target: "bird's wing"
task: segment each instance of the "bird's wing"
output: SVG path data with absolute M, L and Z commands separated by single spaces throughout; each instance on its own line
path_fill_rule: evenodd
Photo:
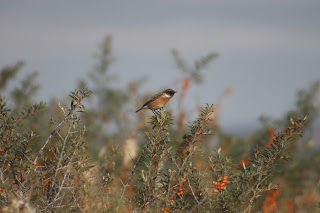
M 155 95 L 150 98 L 143 106 L 145 106 L 149 104 L 151 102 L 160 98 L 163 94 L 161 93 L 159 93 Z

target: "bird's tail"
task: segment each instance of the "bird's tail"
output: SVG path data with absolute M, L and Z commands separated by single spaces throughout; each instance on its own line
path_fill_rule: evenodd
M 143 109 L 143 107 L 142 107 L 136 111 L 136 113 Z

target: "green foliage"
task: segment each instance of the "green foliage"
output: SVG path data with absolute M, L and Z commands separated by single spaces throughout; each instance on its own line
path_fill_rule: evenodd
M 133 82 L 126 88 L 119 88 L 115 82 L 117 76 L 109 70 L 112 64 L 115 60 L 115 58 L 112 54 L 112 36 L 107 36 L 101 44 L 99 50 L 95 56 L 98 61 L 91 71 L 88 74 L 88 78 L 79 80 L 79 89 L 90 88 L 94 95 L 88 98 L 89 102 L 86 112 L 83 116 L 84 123 L 88 128 L 85 136 L 87 142 L 88 140 L 90 150 L 95 153 L 94 158 L 96 158 L 101 147 L 106 145 L 106 141 L 113 143 L 108 145 L 108 151 L 113 149 L 110 147 L 114 144 L 120 144 L 125 134 L 130 133 L 129 128 L 133 125 L 125 113 L 128 109 L 131 99 L 136 91 L 133 87 L 137 87 L 137 83 Z M 122 131 L 120 130 L 127 127 L 128 131 Z M 109 129 L 113 129 L 112 133 Z M 111 156 L 112 152 L 108 152 Z
M 9 81 L 10 80 L 14 78 L 17 74 L 21 68 L 24 64 L 23 62 L 19 62 L 12 66 L 8 66 L 1 69 L 0 74 L 0 91 L 5 89 Z
M 270 144 L 270 147 L 264 148 L 258 147 L 252 151 L 251 155 L 253 156 L 249 159 L 249 163 L 247 167 L 243 164 L 243 169 L 241 177 L 237 180 L 241 183 L 237 190 L 241 189 L 242 194 L 241 192 L 240 196 L 244 198 L 249 200 L 249 204 L 245 212 L 250 212 L 253 205 L 256 199 L 261 195 L 264 190 L 275 190 L 278 188 L 271 183 L 271 177 L 276 169 L 277 164 L 276 160 L 287 160 L 290 158 L 286 152 L 286 145 L 289 141 L 297 136 L 302 136 L 300 131 L 304 124 L 307 118 L 301 119 L 295 119 L 295 120 L 291 118 L 291 125 L 286 128 L 283 132 L 278 133 Z
M 0 159 L 0 165 L 2 177 L 5 181 L 0 185 L 4 184 L 8 186 L 10 191 L 14 186 L 13 186 L 7 182 L 12 182 L 20 187 L 25 180 L 24 174 L 28 169 L 30 164 L 28 156 L 31 152 L 30 145 L 35 138 L 35 134 L 31 131 L 32 132 L 27 132 L 23 127 L 22 122 L 27 119 L 33 116 L 38 112 L 44 108 L 45 103 L 41 102 L 40 104 L 31 106 L 26 109 L 22 109 L 21 112 L 12 112 L 12 110 L 6 106 L 6 102 L 4 98 L 0 96 L 0 148 L 1 152 Z M 5 203 L 8 203 L 7 199 L 5 199 Z
M 81 101 L 90 95 L 91 91 L 77 91 L 69 93 L 73 103 L 70 109 L 60 107 L 65 117 L 60 123 L 53 124 L 54 129 L 36 156 L 33 156 L 30 148 L 36 137 L 34 132 L 27 133 L 23 127 L 22 122 L 31 117 L 44 108 L 45 103 L 41 102 L 39 105 L 35 105 L 14 114 L 11 109 L 7 107 L 4 99 L 0 97 L 0 119 L 1 123 L 0 134 L 0 145 L 1 149 L 0 166 L 0 171 L 2 179 L 1 190 L 5 192 L 0 198 L 2 205 L 9 205 L 11 196 L 18 197 L 26 194 L 31 193 L 30 201 L 41 211 L 50 212 L 63 209 L 62 206 L 68 204 L 68 208 L 64 207 L 64 211 L 69 212 L 77 209 L 81 209 L 79 199 L 82 195 L 80 186 L 81 176 L 84 171 L 86 160 L 83 137 L 85 131 L 85 127 L 78 127 L 80 122 L 79 118 L 75 112 L 79 108 L 84 111 Z M 46 147 L 50 141 L 55 141 L 49 150 Z M 66 189 L 67 186 L 71 188 Z
M 200 73 L 200 71 L 206 68 L 212 60 L 217 58 L 219 55 L 216 53 L 211 53 L 206 56 L 205 57 L 195 61 L 194 63 L 194 67 L 190 67 L 180 56 L 178 51 L 175 49 L 173 49 L 172 52 L 175 62 L 178 68 L 183 72 L 190 76 L 194 82 L 198 84 L 202 82 L 202 76 Z
M 115 60 L 111 50 L 112 38 L 108 35 L 103 42 L 96 56 L 98 62 L 89 73 L 86 79 L 79 79 L 79 90 L 71 91 L 68 97 L 61 101 L 52 98 L 47 105 L 41 101 L 38 105 L 33 101 L 39 87 L 36 82 L 36 73 L 28 75 L 20 82 L 16 82 L 15 87 L 7 88 L 8 82 L 13 81 L 23 66 L 20 62 L 15 65 L 2 69 L 0 73 L 0 92 L 9 95 L 8 100 L 0 96 L 0 212 L 16 212 L 18 202 L 23 201 L 23 208 L 33 212 L 205 212 L 252 212 L 256 211 L 269 212 L 289 212 L 293 209 L 310 212 L 319 208 L 319 178 L 318 174 L 320 162 L 319 148 L 314 145 L 316 139 L 313 125 L 319 118 L 319 108 L 317 96 L 320 83 L 316 81 L 309 89 L 301 90 L 298 94 L 296 108 L 285 114 L 282 119 L 275 120 L 262 116 L 260 129 L 243 137 L 232 135 L 220 127 L 216 117 L 220 106 L 207 105 L 200 108 L 198 118 L 187 124 L 188 113 L 183 112 L 183 101 L 191 83 L 200 84 L 204 78 L 203 70 L 219 55 L 212 53 L 196 61 L 193 66 L 189 66 L 176 50 L 171 51 L 182 76 L 177 81 L 183 88 L 177 99 L 178 117 L 174 116 L 170 110 L 173 103 L 153 116 L 147 116 L 152 112 L 145 111 L 138 114 L 133 113 L 143 99 L 149 97 L 149 93 L 140 94 L 139 89 L 145 78 L 134 81 L 129 81 L 127 87 L 116 87 L 116 76 L 110 69 Z M 7 100 L 13 103 L 7 104 Z

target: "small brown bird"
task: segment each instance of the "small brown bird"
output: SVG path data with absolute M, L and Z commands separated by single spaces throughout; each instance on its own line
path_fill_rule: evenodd
M 157 109 L 163 108 L 163 107 L 174 95 L 177 91 L 175 91 L 171 89 L 168 89 L 164 91 L 153 96 L 139 109 L 136 112 L 140 111 L 142 109 L 149 109 L 153 111 L 154 114 Z

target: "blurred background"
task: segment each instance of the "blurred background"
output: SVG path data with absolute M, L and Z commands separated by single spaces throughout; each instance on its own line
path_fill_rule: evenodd
M 21 72 L 26 73 L 38 72 L 37 81 L 41 88 L 36 95 L 36 100 L 48 101 L 53 97 L 60 97 L 77 87 L 78 79 L 85 78 L 96 62 L 94 55 L 106 35 L 112 35 L 112 52 L 116 59 L 108 72 L 116 74 L 116 83 L 113 87 L 124 87 L 129 80 L 145 79 L 141 81 L 139 93 L 147 92 L 156 93 L 167 88 L 182 90 L 176 80 L 180 75 L 171 53 L 171 49 L 177 49 L 183 58 L 192 66 L 193 61 L 205 56 L 209 53 L 218 53 L 219 57 L 203 71 L 204 78 L 201 86 L 192 83 L 183 106 L 193 118 L 197 115 L 194 109 L 197 104 L 216 103 L 226 89 L 232 87 L 232 93 L 221 102 L 220 123 L 226 130 L 239 134 L 243 134 L 257 126 L 259 116 L 263 115 L 277 118 L 292 108 L 296 101 L 296 92 L 300 89 L 308 87 L 314 81 L 320 79 L 319 67 L 320 63 L 320 2 L 316 0 L 242 1 L 164 1 L 152 2 L 144 0 L 134 1 L 0 1 L 0 67 L 9 66 L 21 59 L 26 63 Z M 176 103 L 170 103 L 167 107 L 175 110 Z
M 130 173 L 133 159 L 137 159 L 148 140 L 145 134 L 154 131 L 150 123 L 151 111 L 135 112 L 150 96 L 169 88 L 179 91 L 166 106 L 173 118 L 170 130 L 170 146 L 178 150 L 183 136 L 189 132 L 187 123 L 199 116 L 199 109 L 207 103 L 216 106 L 210 126 L 214 131 L 214 137 L 203 138 L 201 159 L 197 162 L 203 163 L 216 154 L 213 148 L 220 148 L 225 155 L 230 156 L 235 166 L 246 164 L 250 158 L 250 151 L 258 146 L 269 147 L 278 132 L 284 132 L 290 123 L 290 118 L 309 116 L 303 130 L 303 137 L 292 140 L 287 146 L 292 158 L 284 164 L 279 164 L 272 179 L 281 188 L 281 192 L 272 190 L 265 193 L 254 206 L 264 212 L 304 212 L 312 209 L 316 204 L 320 207 L 319 179 L 320 163 L 319 135 L 320 89 L 320 0 L 238 1 L 148 1 L 144 0 L 130 1 L 47 1 L 0 1 L 0 95 L 7 98 L 8 107 L 15 112 L 41 100 L 48 103 L 45 109 L 23 123 L 23 131 L 34 132 L 37 136 L 33 142 L 31 155 L 35 155 L 51 133 L 54 126 L 64 119 L 62 111 L 70 106 L 70 99 L 67 95 L 71 90 L 88 88 L 94 93 L 85 101 L 86 111 L 81 114 L 81 123 L 87 127 L 84 146 L 90 163 L 95 166 L 94 178 L 114 180 L 111 194 L 116 202 L 119 190 L 123 187 L 119 178 L 124 182 Z M 109 198 L 96 194 L 92 189 L 95 204 Z M 57 138 L 48 144 L 48 152 L 55 149 Z

